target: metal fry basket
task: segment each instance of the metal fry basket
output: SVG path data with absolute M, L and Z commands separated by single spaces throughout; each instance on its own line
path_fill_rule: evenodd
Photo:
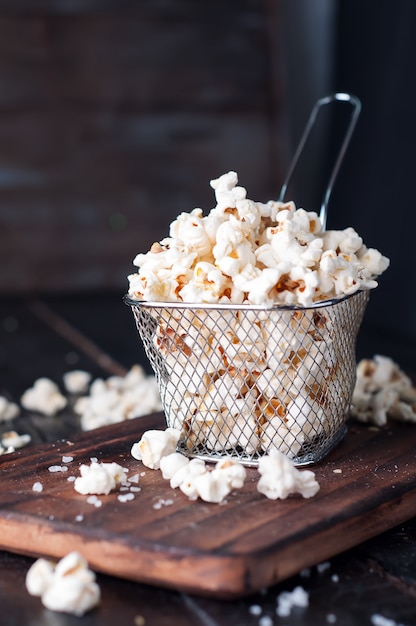
M 126 297 L 125 302 L 131 306 L 145 351 L 156 376 L 167 425 L 181 431 L 178 450 L 186 455 L 211 461 L 230 456 L 249 466 L 256 466 L 260 457 L 275 448 L 292 458 L 296 466 L 319 462 L 344 436 L 356 374 L 355 344 L 369 296 L 369 291 L 361 291 L 341 299 L 322 302 L 307 308 L 283 306 L 268 308 L 245 305 L 200 305 L 180 303 L 137 302 Z

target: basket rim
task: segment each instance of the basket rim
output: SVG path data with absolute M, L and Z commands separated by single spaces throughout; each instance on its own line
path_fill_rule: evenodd
M 131 307 L 135 307 L 153 309 L 164 309 L 168 308 L 175 309 L 221 310 L 236 311 L 292 311 L 316 309 L 333 306 L 364 293 L 369 297 L 370 290 L 362 289 L 349 294 L 344 295 L 339 297 L 315 302 L 308 306 L 296 305 L 276 305 L 270 306 L 250 304 L 214 303 L 182 302 L 177 301 L 173 302 L 157 301 L 142 301 L 131 298 L 127 292 L 123 297 L 124 303 Z

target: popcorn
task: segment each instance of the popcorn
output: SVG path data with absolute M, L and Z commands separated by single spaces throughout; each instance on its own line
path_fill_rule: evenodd
M 80 467 L 80 476 L 76 478 L 74 485 L 74 489 L 79 493 L 83 495 L 91 494 L 95 495 L 108 494 L 119 484 L 127 481 L 127 473 L 120 465 L 114 462 L 110 463 L 103 463 L 93 462 L 89 465 L 82 464 Z
M 359 421 L 382 427 L 388 423 L 389 418 L 396 420 L 416 423 L 416 390 L 409 377 L 404 374 L 399 367 L 391 358 L 376 354 L 373 359 L 362 359 L 357 366 L 357 377 L 352 399 L 351 416 Z
M 323 231 L 317 213 L 295 207 L 293 202 L 286 203 L 271 201 L 265 204 L 247 199 L 246 189 L 237 186 L 238 178 L 236 172 L 229 172 L 210 183 L 215 191 L 217 205 L 204 217 L 200 208 L 187 213 L 183 212 L 173 221 L 167 238 L 153 245 L 147 254 L 138 254 L 133 262 L 140 271 L 129 276 L 129 295 L 132 299 L 150 301 L 215 303 L 224 302 L 268 305 L 295 304 L 307 306 L 315 302 L 353 293 L 361 289 L 374 289 L 377 285 L 375 278 L 387 269 L 390 261 L 376 250 L 366 247 L 361 238 L 351 226 L 342 231 Z M 247 271 L 253 275 L 247 281 Z
M 339 331 L 331 314 L 314 305 L 377 287 L 376 278 L 389 266 L 389 260 L 376 250 L 367 247 L 353 228 L 325 232 L 316 213 L 297 208 L 293 202 L 256 202 L 248 199 L 246 189 L 237 186 L 238 178 L 236 172 L 229 172 L 210 182 L 215 192 L 216 205 L 205 217 L 200 208 L 179 215 L 171 224 L 168 237 L 153 244 L 149 252 L 137 255 L 133 262 L 139 271 L 130 275 L 128 294 L 133 301 L 195 304 L 179 311 L 161 306 L 152 316 L 154 358 L 163 362 L 163 373 L 158 378 L 159 389 L 169 426 L 181 431 L 181 437 L 191 449 L 225 452 L 238 448 L 254 456 L 264 454 L 275 448 L 293 458 L 302 453 L 303 445 L 330 433 L 327 415 L 334 415 L 334 421 L 344 419 L 349 403 L 348 379 L 340 383 L 339 347 L 336 338 Z M 230 310 L 198 309 L 198 305 L 248 305 Z M 204 477 L 208 489 L 215 479 Z M 396 411 L 407 412 L 395 403 Z M 301 308 L 284 310 L 285 306 Z M 254 305 L 265 310 L 253 310 Z
M 199 498 L 206 502 L 215 503 L 223 502 L 226 496 L 234 489 L 238 489 L 243 487 L 246 476 L 245 468 L 235 460 L 230 458 L 219 461 L 212 470 L 209 470 L 203 460 L 195 458 L 181 463 L 177 470 L 172 472 L 173 467 L 166 475 L 170 477 L 170 484 L 172 488 L 178 487 L 191 500 L 195 500 Z
M 305 498 L 313 497 L 319 490 L 319 485 L 315 478 L 315 474 L 309 470 L 299 471 L 287 456 L 275 449 L 272 449 L 269 454 L 259 459 L 259 464 L 258 469 L 261 476 L 257 485 L 257 490 L 270 499 L 286 499 L 290 494 L 298 493 Z
M 28 410 L 33 410 L 48 416 L 56 415 L 59 411 L 66 407 L 67 403 L 67 399 L 61 394 L 57 385 L 51 380 L 45 377 L 42 377 L 35 381 L 34 385 L 23 393 L 21 399 L 21 403 L 24 408 Z
M 9 401 L 6 397 L 0 395 L 0 422 L 3 422 L 11 420 L 18 416 L 20 412 L 18 405 L 14 403 Z
M 95 580 L 95 575 L 88 567 L 87 561 L 77 552 L 71 552 L 60 560 L 56 565 L 42 558 L 35 561 L 26 574 L 26 587 L 30 595 L 40 596 L 44 606 L 50 610 L 68 613 L 81 616 L 96 606 L 100 600 L 100 589 Z
M 27 445 L 31 440 L 31 436 L 28 434 L 19 435 L 16 431 L 10 431 L 5 433 L 1 437 L 1 446 L 8 448 L 12 448 L 15 450 L 23 447 Z
M 145 432 L 139 442 L 134 443 L 131 450 L 132 456 L 136 459 L 142 461 L 145 466 L 151 469 L 159 469 L 161 460 L 165 456 L 174 453 L 180 436 L 180 431 L 173 428 L 168 428 L 164 431 L 156 430 L 149 430 Z
M 64 374 L 63 379 L 65 388 L 69 393 L 74 394 L 78 394 L 85 393 L 87 390 L 92 377 L 90 373 L 82 370 L 74 370 Z
M 105 381 L 101 379 L 94 380 L 90 387 L 88 396 L 80 396 L 75 403 L 74 410 L 81 418 L 81 426 L 84 431 L 88 431 L 106 425 L 132 419 L 161 410 L 160 396 L 154 376 L 147 376 L 141 366 L 135 364 L 125 376 L 111 376 Z M 77 373 L 77 385 L 80 381 L 79 373 Z

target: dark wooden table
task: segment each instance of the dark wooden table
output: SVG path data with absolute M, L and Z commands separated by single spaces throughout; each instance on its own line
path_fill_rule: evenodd
M 9 626 L 68 626 L 79 623 L 91 626 L 119 625 L 144 626 L 229 626 L 296 625 L 321 626 L 326 624 L 349 625 L 407 626 L 416 625 L 416 520 L 413 519 L 357 547 L 337 556 L 321 567 L 314 567 L 254 596 L 240 600 L 228 601 L 199 597 L 97 574 L 102 593 L 101 606 L 81 618 L 43 609 L 39 599 L 29 596 L 25 587 L 25 576 L 33 558 L 0 551 L 0 623 Z M 18 402 L 24 390 L 41 376 L 48 376 L 61 385 L 63 373 L 76 368 L 86 369 L 95 377 L 123 373 L 134 363 L 146 364 L 129 310 L 122 302 L 121 294 L 95 294 L 88 296 L 23 299 L 4 299 L 0 301 L 0 393 Z M 24 413 L 10 424 L 0 424 L 0 432 L 13 428 L 19 432 L 32 434 L 32 444 L 56 440 L 79 431 L 78 419 L 68 409 L 57 417 L 51 418 Z M 283 618 L 276 615 L 277 596 L 284 590 L 292 590 L 300 584 L 309 594 L 309 607 L 293 609 L 289 617 Z

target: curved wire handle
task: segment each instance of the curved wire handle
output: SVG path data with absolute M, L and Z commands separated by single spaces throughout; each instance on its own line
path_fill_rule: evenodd
M 291 180 L 299 159 L 304 148 L 312 128 L 315 123 L 318 114 L 321 107 L 330 103 L 337 101 L 346 102 L 352 105 L 353 108 L 351 117 L 343 142 L 341 146 L 333 169 L 321 204 L 319 217 L 324 230 L 326 228 L 327 214 L 327 207 L 334 183 L 345 154 L 361 110 L 361 103 L 358 97 L 348 93 L 338 92 L 319 99 L 314 106 L 311 113 L 292 161 L 285 181 L 281 189 L 279 200 L 283 202 L 289 184 Z

